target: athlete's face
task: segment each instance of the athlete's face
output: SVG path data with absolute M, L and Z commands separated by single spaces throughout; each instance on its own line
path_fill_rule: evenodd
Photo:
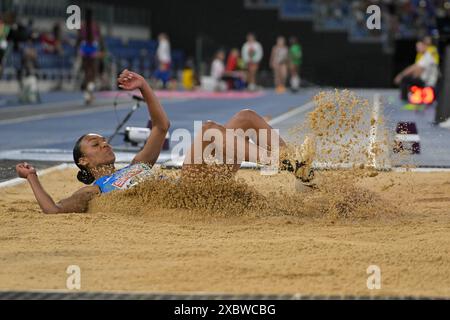
M 111 147 L 108 143 L 105 138 L 100 135 L 96 134 L 88 134 L 82 139 L 80 147 L 84 157 L 81 157 L 79 163 L 89 168 L 95 168 L 99 166 L 113 164 L 115 161 L 115 155 Z

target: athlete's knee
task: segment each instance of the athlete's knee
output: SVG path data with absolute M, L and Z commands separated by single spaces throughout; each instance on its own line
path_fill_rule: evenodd
M 256 111 L 252 109 L 248 108 L 244 108 L 246 109 L 243 109 L 238 112 L 240 115 L 247 116 L 253 116 L 258 115 Z
M 225 131 L 225 127 L 220 124 L 210 120 L 204 122 L 202 126 L 202 131 L 205 132 L 208 130 L 218 130 L 222 132 Z
M 202 125 L 202 128 L 203 130 L 214 129 L 219 127 L 219 124 L 211 120 L 207 120 L 209 121 L 205 121 Z
M 257 112 L 251 109 L 241 109 L 236 115 L 237 118 L 244 121 L 250 121 L 256 117 L 258 117 L 258 116 Z
M 202 129 L 203 135 L 206 134 L 210 134 L 214 135 L 216 134 L 215 132 L 219 131 L 222 133 L 226 132 L 225 131 L 225 127 L 218 123 L 210 120 L 207 121 L 202 124 Z

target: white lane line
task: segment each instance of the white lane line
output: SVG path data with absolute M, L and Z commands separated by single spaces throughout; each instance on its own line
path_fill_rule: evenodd
M 72 150 L 56 149 L 19 149 L 21 150 L 16 150 L 0 151 L 0 159 L 5 160 L 15 160 L 20 161 L 24 160 L 31 161 L 55 161 L 66 162 L 70 163 L 73 162 L 73 157 Z M 116 162 L 131 162 L 137 152 L 123 152 L 119 151 L 115 152 L 116 158 Z M 171 159 L 171 152 L 161 152 L 157 162 L 162 162 L 167 161 Z
M 392 169 L 395 172 L 422 172 L 426 173 L 431 172 L 450 172 L 450 168 L 431 168 L 423 167 L 411 168 L 397 167 Z
M 370 167 L 377 168 L 376 154 L 375 154 L 374 150 L 376 147 L 377 136 L 380 106 L 380 95 L 375 92 L 373 100 L 373 106 L 371 116 L 371 126 L 369 135 L 368 156 L 369 154 L 368 164 Z
M 70 165 L 66 163 L 62 163 L 64 164 L 57 165 L 43 170 L 38 171 L 37 174 L 38 176 L 42 176 L 51 172 L 63 170 L 70 167 Z M 28 180 L 21 178 L 14 178 L 0 183 L 0 188 L 10 187 L 23 183 L 24 183 Z
M 298 114 L 302 113 L 311 109 L 314 107 L 314 103 L 315 102 L 311 101 L 307 103 L 293 109 L 274 118 L 267 122 L 272 126 L 279 123 L 284 121 Z
M 369 136 L 368 153 L 368 166 L 374 168 L 378 170 L 382 170 L 391 169 L 391 165 L 389 159 L 389 151 L 387 146 L 385 142 L 380 142 L 378 138 L 378 134 L 380 119 L 380 115 L 383 111 L 381 101 L 381 97 L 380 93 L 375 93 L 373 99 L 373 106 L 371 114 L 371 124 Z M 378 158 L 380 154 L 385 156 L 385 160 L 383 165 L 379 164 Z M 373 150 L 382 148 L 379 154 L 378 154 Z
M 0 125 L 4 125 L 13 124 L 24 122 L 41 120 L 69 116 L 79 115 L 84 114 L 88 114 L 110 110 L 112 110 L 112 106 L 106 106 L 102 107 L 97 107 L 90 109 L 77 110 L 71 111 L 59 112 L 50 114 L 36 115 L 16 118 L 12 119 L 4 120 L 0 120 Z M 118 111 L 126 108 L 130 106 L 117 106 Z
M 70 116 L 85 114 L 90 114 L 98 112 L 104 112 L 109 110 L 113 111 L 113 104 L 105 106 L 91 108 L 87 109 L 75 110 L 71 111 L 59 112 L 48 114 L 36 115 L 16 118 L 12 119 L 4 120 L 0 120 L 0 125 L 16 124 L 17 123 L 32 121 L 48 119 Z M 121 103 L 116 106 L 117 110 L 129 109 L 133 103 L 124 104 L 126 103 Z M 186 101 L 189 99 L 183 100 L 171 100 L 169 103 L 177 103 Z M 167 104 L 169 102 L 164 102 Z
M 71 100 L 64 102 L 49 102 L 41 105 L 31 104 L 24 105 L 18 106 L 9 106 L 5 107 L 0 110 L 0 114 L 9 112 L 12 110 L 17 111 L 21 111 L 30 109 L 38 107 L 54 108 L 58 108 L 58 106 L 62 105 L 66 106 L 71 104 L 82 105 L 84 104 L 84 100 L 82 98 L 80 99 Z

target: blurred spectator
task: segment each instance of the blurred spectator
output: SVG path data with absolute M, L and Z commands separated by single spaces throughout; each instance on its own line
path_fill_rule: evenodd
M 2 74 L 4 58 L 6 54 L 8 47 L 8 41 L 7 41 L 10 28 L 9 24 L 5 21 L 1 15 L 0 16 L 0 77 Z
M 115 69 L 113 65 L 113 61 L 112 56 L 108 50 L 103 36 L 100 33 L 99 46 L 99 52 L 98 56 L 99 62 L 98 61 L 99 83 L 99 90 L 110 90 L 114 87 L 115 89 L 116 83 L 115 85 L 116 79 L 116 74 Z
M 220 91 L 226 90 L 226 86 L 222 79 L 224 75 L 225 71 L 225 64 L 224 66 L 225 55 L 224 51 L 220 50 L 216 54 L 214 59 L 211 65 L 211 77 L 214 79 L 215 83 L 215 90 Z
M 214 79 L 219 80 L 221 79 L 225 71 L 224 58 L 225 60 L 225 53 L 221 50 L 216 53 L 216 54 L 211 66 L 211 75 Z
M 226 67 L 226 71 L 230 72 L 237 71 L 239 68 L 239 61 L 240 57 L 239 50 L 236 48 L 232 48 L 234 49 L 231 49 L 228 55 L 227 60 Z
M 286 86 L 285 88 L 286 83 L 288 67 L 288 48 L 286 45 L 285 37 L 279 36 L 276 41 L 276 43 L 273 47 L 271 52 L 270 61 L 270 65 L 274 72 L 274 82 L 277 93 L 284 93 L 286 90 Z
M 262 47 L 260 43 L 256 41 L 255 35 L 252 33 L 247 34 L 247 40 L 244 44 L 242 48 L 242 57 L 247 69 L 248 74 L 247 78 L 248 82 L 248 89 L 252 91 L 256 90 L 256 82 L 257 74 L 259 67 L 259 63 L 261 62 L 263 55 L 263 51 Z
M 25 102 L 38 102 L 37 85 L 37 53 L 34 47 L 34 41 L 37 37 L 37 35 L 33 30 L 33 21 L 30 19 L 26 25 L 20 21 L 16 21 L 16 17 L 15 14 L 10 14 L 8 18 L 11 27 L 9 32 L 8 39 L 12 45 L 13 50 L 20 58 L 20 63 L 14 65 L 16 73 L 20 91 L 19 95 L 21 100 Z
M 51 33 L 47 32 L 44 32 L 41 36 L 41 41 L 44 51 L 44 52 L 58 55 L 62 55 L 63 51 L 62 44 L 62 38 L 61 27 L 59 23 L 55 23 L 53 26 L 52 31 Z
M 23 43 L 20 75 L 20 80 L 19 82 L 21 86 L 20 101 L 26 103 L 34 103 L 39 102 L 37 71 L 38 66 L 37 59 L 37 52 L 34 45 L 33 40 L 30 35 L 30 37 L 24 45 Z
M 171 49 L 170 42 L 168 37 L 165 33 L 161 33 L 158 37 L 158 46 L 156 54 L 158 65 L 158 69 L 154 76 L 162 83 L 162 87 L 165 88 L 167 87 L 167 84 L 170 79 L 171 54 Z
M 302 48 L 298 41 L 298 39 L 294 36 L 290 37 L 289 59 L 289 63 L 290 83 L 291 90 L 295 92 L 299 90 L 301 84 L 300 71 L 303 56 L 302 52 Z
M 30 36 L 31 35 L 27 34 L 27 29 L 25 25 L 21 22 L 16 20 L 15 14 L 10 14 L 8 20 L 9 18 L 10 31 L 8 37 L 8 41 L 10 41 L 12 45 L 12 48 L 14 52 L 19 52 L 20 50 L 20 43 L 22 43 L 26 41 Z
M 61 27 L 59 23 L 55 23 L 52 28 L 52 32 L 44 32 L 41 36 L 41 42 L 44 52 L 55 57 L 56 65 L 55 63 L 55 68 L 59 70 L 62 75 L 63 65 L 63 50 L 62 41 L 63 43 Z M 61 76 L 57 78 L 57 83 L 53 90 L 57 91 L 62 89 L 63 84 L 63 80 Z
M 243 60 L 240 57 L 240 53 L 237 48 L 233 48 L 228 54 L 225 72 L 223 79 L 227 81 L 228 89 L 237 89 L 239 90 L 244 88 L 245 84 L 245 73 L 242 71 L 244 68 Z
M 425 36 L 423 39 L 424 44 L 427 46 L 427 51 L 430 53 L 434 60 L 437 66 L 440 62 L 440 56 L 437 48 L 433 43 L 433 41 L 431 37 L 429 36 Z M 417 52 L 415 61 L 416 63 L 422 58 L 423 54 L 419 52 Z
M 84 75 L 82 84 L 82 88 L 85 92 L 84 96 L 86 104 L 91 104 L 94 99 L 94 91 L 97 78 L 99 65 L 98 65 L 100 33 L 100 29 L 94 20 L 92 9 L 87 9 L 84 23 L 82 25 L 79 34 L 78 45 L 82 61 L 82 68 Z
M 416 62 L 408 67 L 398 74 L 394 80 L 396 84 L 400 85 L 401 91 L 401 99 L 407 101 L 408 97 L 409 88 L 414 85 L 422 87 L 426 86 L 435 87 L 437 83 L 439 70 L 435 60 L 432 55 L 427 49 L 427 45 L 422 41 L 418 41 L 416 44 L 416 49 L 418 54 L 421 54 L 421 58 Z
M 195 87 L 197 81 L 196 80 L 194 64 L 193 58 L 189 58 L 186 62 L 185 66 L 182 72 L 182 85 L 185 90 L 193 90 Z

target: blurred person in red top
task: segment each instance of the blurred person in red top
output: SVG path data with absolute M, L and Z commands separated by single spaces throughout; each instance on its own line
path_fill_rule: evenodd
M 226 71 L 230 72 L 235 71 L 238 69 L 238 65 L 240 54 L 239 55 L 239 50 L 235 48 L 233 48 L 229 53 L 227 59 L 226 67 Z
M 62 55 L 63 51 L 62 44 L 62 36 L 61 27 L 59 23 L 55 23 L 52 28 L 52 32 L 44 32 L 41 36 L 41 42 L 46 53 L 61 55 Z
M 241 89 L 245 87 L 245 72 L 241 71 L 244 69 L 242 66 L 243 62 L 240 56 L 240 52 L 238 48 L 233 48 L 229 53 L 227 59 L 225 71 L 223 77 L 223 79 L 227 81 L 228 89 Z

